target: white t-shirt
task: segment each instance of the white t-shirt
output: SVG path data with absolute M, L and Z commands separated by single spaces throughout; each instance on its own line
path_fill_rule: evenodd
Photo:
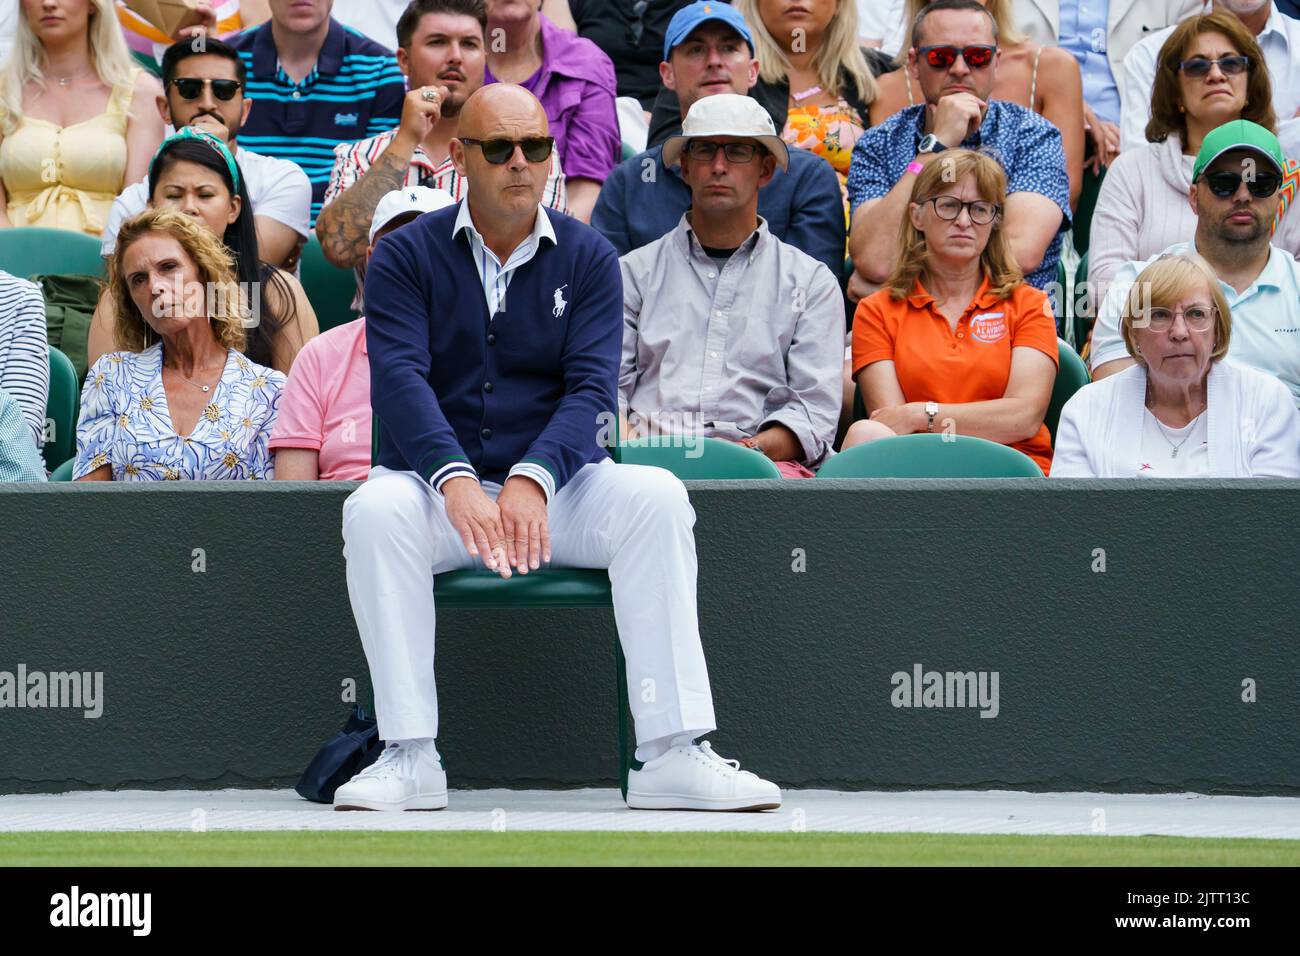
M 235 157 L 244 178 L 255 216 L 266 216 L 289 227 L 305 238 L 310 236 L 311 183 L 305 173 L 295 162 L 259 154 L 247 149 L 236 147 Z M 148 205 L 148 187 L 147 178 L 128 187 L 115 199 L 108 216 L 101 243 L 101 255 L 106 258 L 111 255 L 116 243 L 117 234 L 122 222 L 144 210 Z
M 859 25 L 858 30 L 859 37 L 882 40 L 882 51 L 892 57 L 911 42 L 906 34 L 911 25 L 904 23 L 906 0 L 858 0 Z
M 357 31 L 392 51 L 397 50 L 396 23 L 409 4 L 409 0 L 335 0 L 330 16 L 344 25 Z
M 1173 428 L 1163 424 L 1145 407 L 1140 459 L 1135 470 L 1136 478 L 1177 478 L 1206 477 L 1209 471 L 1207 415 L 1204 411 L 1183 428 Z

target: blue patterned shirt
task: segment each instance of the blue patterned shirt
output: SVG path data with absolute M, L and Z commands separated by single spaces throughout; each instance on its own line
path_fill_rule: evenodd
M 283 373 L 260 366 L 232 349 L 228 353 L 226 365 L 207 405 L 190 434 L 182 438 L 175 432 L 162 380 L 162 344 L 156 344 L 139 353 L 117 352 L 103 355 L 90 369 L 83 386 L 77 430 L 77 449 L 73 478 L 81 478 L 106 464 L 111 465 L 113 480 L 220 480 L 269 479 L 273 477 L 273 454 L 267 449 L 285 380 Z
M 1031 110 L 1006 101 L 990 100 L 984 121 L 974 135 L 959 145 L 992 153 L 1002 163 L 1008 178 L 1008 195 L 1020 192 L 1036 192 L 1057 203 L 1063 214 L 1061 229 L 1048 246 L 1039 268 L 1025 277 L 1027 281 L 1041 290 L 1054 280 L 1063 236 L 1070 223 L 1069 188 L 1061 135 L 1052 123 Z M 852 210 L 866 201 L 881 198 L 897 184 L 916 155 L 917 144 L 923 136 L 924 104 L 903 109 L 884 122 L 865 131 L 854 147 L 847 184 Z

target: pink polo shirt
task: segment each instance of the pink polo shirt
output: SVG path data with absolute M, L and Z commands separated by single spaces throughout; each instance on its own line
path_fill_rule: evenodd
M 370 381 L 364 316 L 333 328 L 311 339 L 297 355 L 282 394 L 279 411 L 269 444 L 270 449 L 295 448 L 318 450 L 320 480 L 366 480 L 371 466 L 372 411 L 370 401 Z

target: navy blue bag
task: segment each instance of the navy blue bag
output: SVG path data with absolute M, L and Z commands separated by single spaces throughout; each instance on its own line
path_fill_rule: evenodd
M 326 742 L 304 771 L 295 788 L 299 795 L 310 801 L 320 803 L 332 803 L 337 788 L 377 760 L 383 749 L 383 742 L 379 738 L 376 719 L 368 715 L 364 706 L 357 704 L 342 729 Z

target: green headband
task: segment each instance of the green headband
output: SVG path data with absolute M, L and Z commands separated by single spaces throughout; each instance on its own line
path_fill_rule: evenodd
M 165 140 L 158 149 L 149 167 L 149 178 L 153 179 L 153 168 L 158 159 L 172 144 L 186 140 L 197 140 L 210 146 L 222 157 L 230 174 L 234 187 L 234 194 L 239 193 L 240 179 L 238 167 L 228 147 L 218 138 L 210 133 L 193 126 L 186 126 Z

